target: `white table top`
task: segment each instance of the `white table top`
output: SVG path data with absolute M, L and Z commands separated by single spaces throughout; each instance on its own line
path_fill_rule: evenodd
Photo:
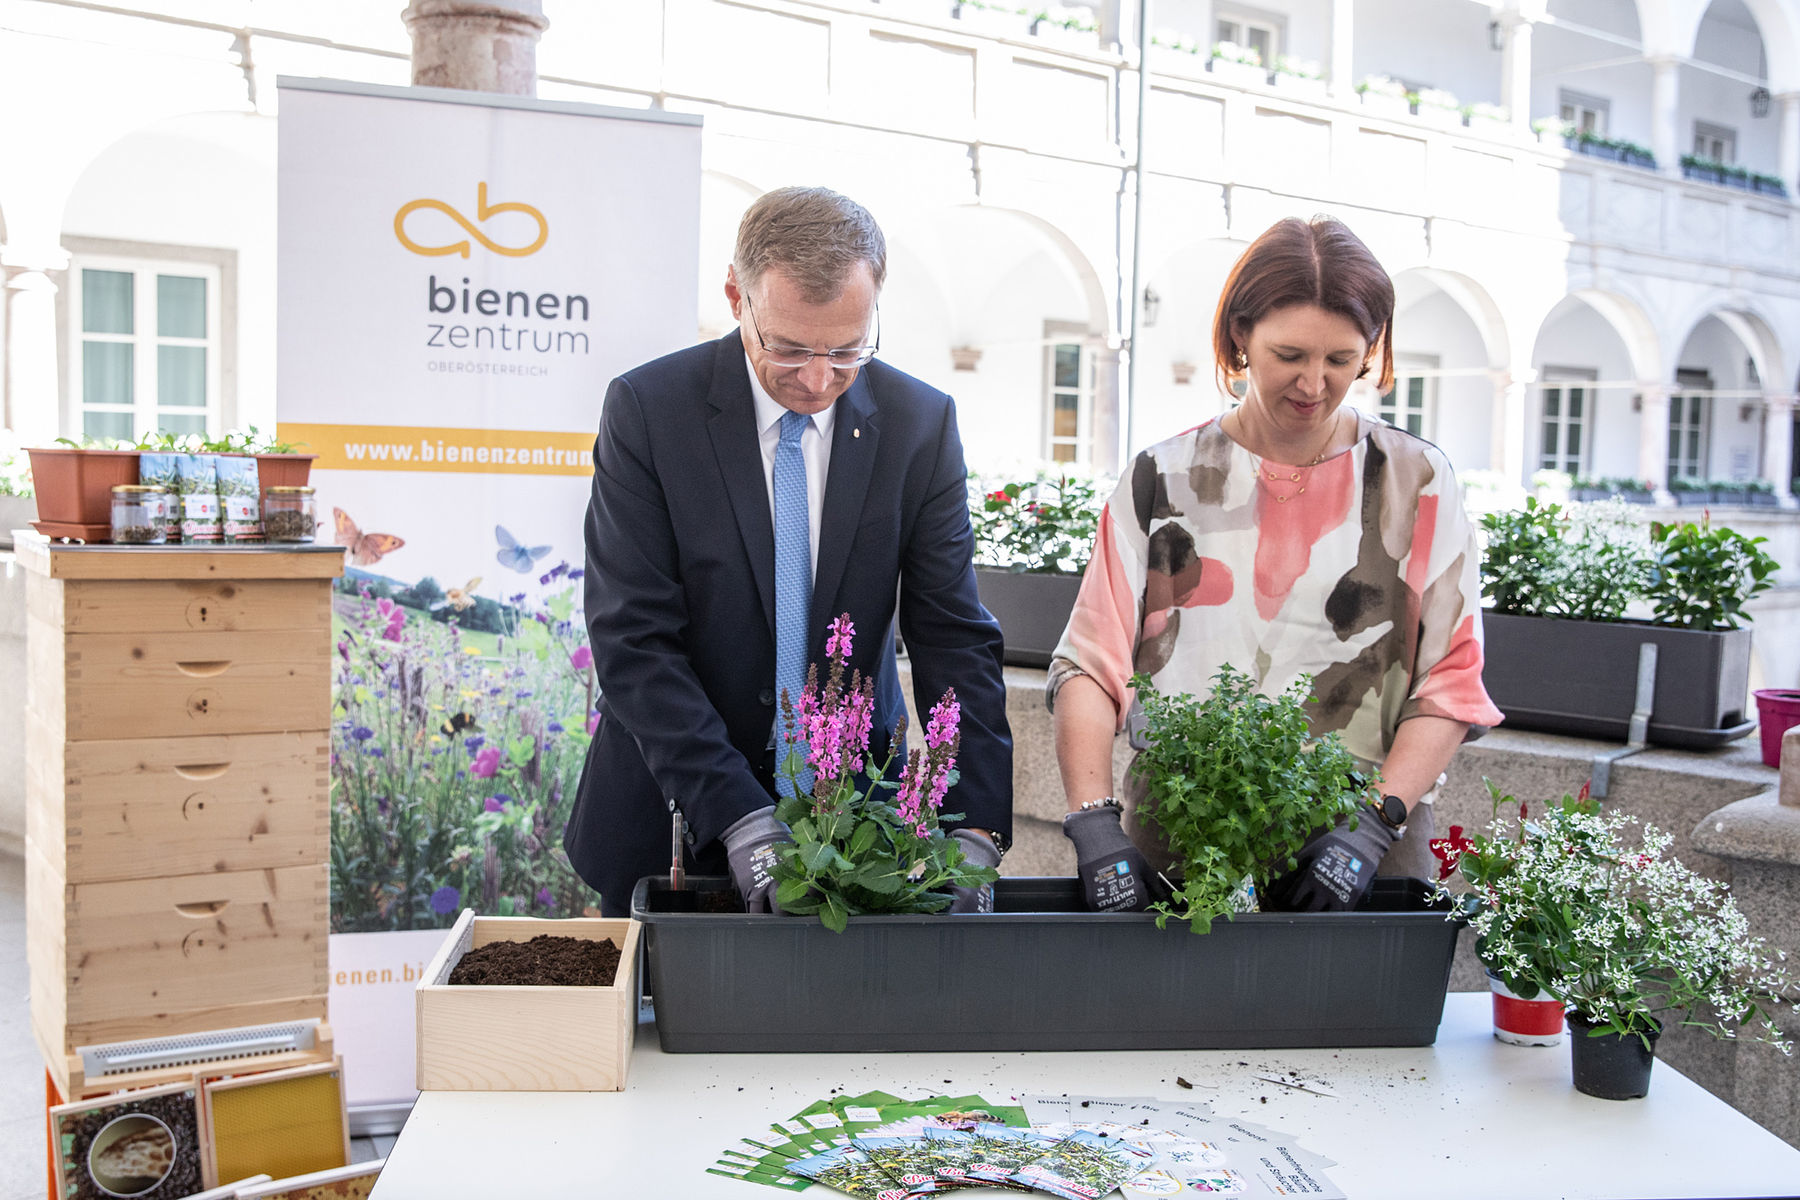
M 905 1097 L 976 1093 L 994 1102 L 1031 1092 L 1146 1097 L 1209 1104 L 1215 1115 L 1244 1115 L 1339 1163 L 1327 1175 L 1355 1200 L 1593 1197 L 1617 1198 L 1785 1196 L 1800 1193 L 1800 1153 L 1661 1061 L 1654 1066 L 1648 1098 L 1622 1103 L 1589 1098 L 1572 1089 L 1568 1047 L 1518 1048 L 1494 1040 L 1487 993 L 1450 993 L 1436 1046 L 1411 1049 L 1160 1051 L 975 1054 L 664 1055 L 651 1025 L 640 1026 L 627 1089 L 620 1093 L 429 1092 L 421 1095 L 374 1190 L 374 1199 L 525 1196 L 719 1198 L 761 1200 L 783 1193 L 705 1172 L 724 1148 L 838 1089 L 851 1094 L 880 1089 Z M 1330 1098 L 1294 1091 L 1255 1078 L 1291 1070 L 1321 1081 L 1337 1094 Z M 958 1190 L 958 1198 L 1022 1193 Z M 804 1194 L 824 1200 L 839 1193 L 815 1186 Z M 1178 1074 L 1196 1086 L 1178 1089 Z

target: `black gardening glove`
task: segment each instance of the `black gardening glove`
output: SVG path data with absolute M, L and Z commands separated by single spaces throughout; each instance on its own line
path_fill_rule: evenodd
M 1265 893 L 1271 910 L 1297 912 L 1347 911 L 1356 908 L 1372 886 L 1381 859 L 1400 836 L 1371 809 L 1364 808 L 1358 815 L 1341 817 L 1335 826 L 1313 834 L 1298 852 L 1296 869 L 1271 883 Z M 1354 818 L 1358 823 L 1354 830 L 1349 825 Z
M 994 841 L 986 835 L 970 829 L 958 828 L 950 835 L 957 841 L 966 862 L 976 867 L 999 868 L 1000 853 Z M 991 913 L 993 909 L 993 885 L 986 884 L 976 887 L 953 887 L 949 889 L 954 899 L 948 911 L 953 914 L 972 913 Z
M 1078 860 L 1077 869 L 1088 910 L 1098 912 L 1133 912 L 1145 910 L 1152 901 L 1150 869 L 1145 858 L 1122 829 L 1120 808 L 1112 804 L 1067 814 L 1063 819 L 1063 832 L 1074 844 Z
M 789 829 L 774 817 L 774 806 L 770 805 L 752 812 L 726 829 L 720 838 L 727 851 L 730 871 L 734 884 L 744 901 L 747 913 L 781 912 L 775 897 L 776 885 L 773 876 L 776 859 L 775 844 L 792 841 Z

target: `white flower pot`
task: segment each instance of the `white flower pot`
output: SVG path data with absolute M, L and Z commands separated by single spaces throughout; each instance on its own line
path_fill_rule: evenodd
M 1209 69 L 1214 78 L 1220 82 L 1237 86 L 1266 86 L 1268 71 L 1262 66 L 1220 58 L 1210 59 Z
M 1520 1046 L 1552 1046 L 1560 1044 L 1563 1038 L 1564 1016 L 1562 1002 L 1541 996 L 1535 999 L 1523 999 L 1510 990 L 1497 976 L 1490 972 L 1488 977 L 1493 998 L 1494 1037 L 1501 1041 Z

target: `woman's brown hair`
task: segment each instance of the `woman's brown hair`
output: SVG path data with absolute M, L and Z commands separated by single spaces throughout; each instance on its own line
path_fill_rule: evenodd
M 1214 321 L 1213 342 L 1220 390 L 1228 393 L 1247 365 L 1242 353 L 1251 329 L 1271 311 L 1292 305 L 1309 304 L 1345 317 L 1355 325 L 1369 345 L 1369 357 L 1378 359 L 1377 390 L 1385 391 L 1393 385 L 1392 318 L 1396 299 L 1391 279 L 1367 247 L 1344 223 L 1326 215 L 1307 220 L 1284 218 L 1257 237 L 1233 267 L 1224 285 Z M 1369 373 L 1366 359 L 1358 378 Z

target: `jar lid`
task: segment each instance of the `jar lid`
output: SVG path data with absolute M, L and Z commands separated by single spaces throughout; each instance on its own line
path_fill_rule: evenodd
M 303 496 L 309 496 L 314 494 L 315 490 L 312 486 L 284 486 L 272 486 L 266 489 L 266 493 L 270 495 Z
M 167 489 L 159 485 L 129 484 L 112 485 L 111 492 L 120 495 L 166 494 Z

